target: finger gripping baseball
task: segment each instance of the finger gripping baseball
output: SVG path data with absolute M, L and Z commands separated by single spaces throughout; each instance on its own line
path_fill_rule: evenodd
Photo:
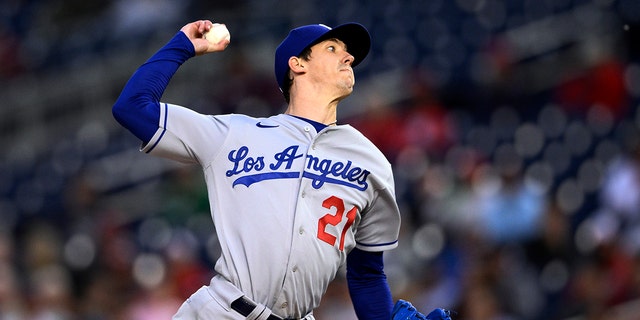
M 427 316 L 418 311 L 410 302 L 401 299 L 396 302 L 392 311 L 392 320 L 452 320 L 450 316 L 450 311 L 445 309 L 439 308 L 433 310 Z
M 209 31 L 205 32 L 202 36 L 212 44 L 217 44 L 224 40 L 230 41 L 230 34 L 228 30 L 224 24 L 214 23 Z

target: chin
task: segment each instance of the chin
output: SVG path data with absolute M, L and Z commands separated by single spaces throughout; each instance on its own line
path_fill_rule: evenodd
M 355 81 L 348 81 L 350 82 L 346 83 L 344 87 L 350 91 L 353 91 L 353 89 L 355 85 Z

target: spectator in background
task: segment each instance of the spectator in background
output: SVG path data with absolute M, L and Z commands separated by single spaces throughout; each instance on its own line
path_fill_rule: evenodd
M 559 85 L 555 90 L 555 99 L 569 114 L 578 115 L 586 114 L 587 110 L 594 105 L 599 105 L 606 108 L 617 119 L 623 117 L 629 110 L 629 96 L 624 83 L 624 65 L 618 60 L 611 57 L 593 57 L 596 61 L 582 73 L 568 79 Z
M 627 244 L 634 246 L 636 251 L 640 248 L 640 237 L 634 236 L 640 229 L 640 143 L 636 142 L 629 147 L 628 151 L 619 155 L 610 162 L 606 170 L 603 178 L 600 196 L 600 214 L 606 214 L 610 215 L 620 222 L 623 229 L 622 232 L 629 236 L 628 240 L 633 241 Z
M 522 166 L 522 160 L 511 146 L 507 145 L 497 149 L 494 167 L 487 169 L 477 182 L 477 208 L 478 212 L 477 221 L 481 233 L 490 243 L 501 244 L 514 242 L 519 243 L 529 240 L 538 234 L 543 215 L 546 209 L 546 196 L 531 183 L 526 183 L 521 172 Z
M 404 107 L 404 112 L 402 128 L 402 135 L 406 144 L 418 147 L 424 150 L 432 157 L 439 157 L 445 154 L 449 147 L 451 147 L 457 139 L 456 133 L 456 129 L 448 111 L 444 107 L 438 99 L 436 93 L 426 79 L 416 72 L 407 78 L 409 90 L 409 99 Z

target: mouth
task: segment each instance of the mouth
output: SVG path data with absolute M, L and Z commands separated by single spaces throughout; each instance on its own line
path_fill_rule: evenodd
M 344 65 L 342 65 L 339 69 L 340 71 L 344 71 L 353 72 L 353 69 L 350 65 L 346 64 Z

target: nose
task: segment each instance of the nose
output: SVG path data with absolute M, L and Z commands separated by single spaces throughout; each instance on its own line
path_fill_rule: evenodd
M 347 52 L 347 56 L 345 57 L 343 61 L 345 64 L 352 65 L 355 59 L 355 57 Z

